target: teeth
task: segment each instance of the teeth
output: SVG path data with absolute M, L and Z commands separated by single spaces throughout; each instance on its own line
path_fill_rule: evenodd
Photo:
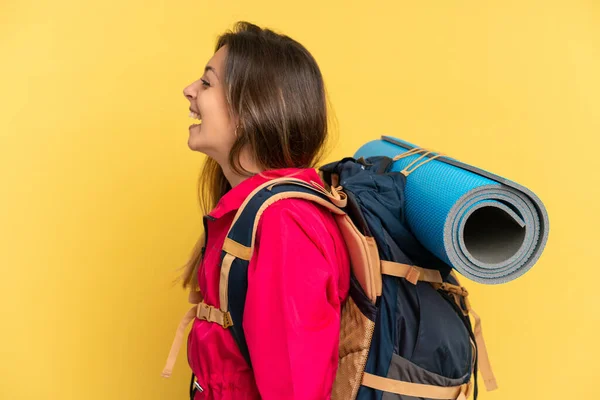
M 194 119 L 201 120 L 201 118 L 199 118 L 199 115 L 192 111 L 189 112 L 189 117 Z

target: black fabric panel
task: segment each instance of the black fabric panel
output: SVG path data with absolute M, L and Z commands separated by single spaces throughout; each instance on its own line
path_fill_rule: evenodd
M 369 320 L 374 321 L 376 320 L 377 312 L 377 308 L 371 301 L 361 288 L 360 284 L 353 273 L 351 273 L 351 278 L 350 283 L 349 294 L 352 298 L 362 314 L 366 316 Z
M 470 373 L 472 354 L 471 345 L 468 332 L 462 320 L 452 307 L 430 284 L 423 282 L 418 282 L 417 289 L 420 305 L 419 309 L 420 313 L 418 339 L 412 354 L 409 358 L 411 362 L 433 373 L 452 378 L 458 378 Z
M 229 328 L 242 354 L 246 360 L 249 366 L 251 366 L 251 362 L 243 328 L 243 315 L 247 292 L 248 282 L 247 274 L 248 270 L 248 261 L 243 260 L 236 258 L 232 263 L 229 275 L 228 288 L 228 304 L 232 319 L 234 325 Z M 224 250 L 222 257 L 227 253 Z
M 372 236 L 371 232 L 366 220 L 363 215 L 361 209 L 358 198 L 354 194 L 352 191 L 344 188 L 344 192 L 346 193 L 347 197 L 347 205 L 344 211 L 347 213 L 359 231 L 365 236 Z
M 253 198 L 249 200 L 241 214 L 236 221 L 229 233 L 228 238 L 229 238 L 247 247 L 251 247 L 252 231 L 257 211 L 267 199 L 271 197 L 272 193 L 265 188 L 255 194 Z

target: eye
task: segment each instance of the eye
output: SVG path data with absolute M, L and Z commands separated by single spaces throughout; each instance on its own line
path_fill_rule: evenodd
M 208 86 L 209 87 L 210 85 L 211 84 L 203 79 L 201 79 L 202 83 L 204 86 Z

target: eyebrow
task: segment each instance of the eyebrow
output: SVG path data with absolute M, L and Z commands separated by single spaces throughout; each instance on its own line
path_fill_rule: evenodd
M 209 70 L 213 72 L 218 79 L 218 76 L 216 72 L 215 68 L 209 65 L 207 65 L 204 70 L 204 72 L 210 71 Z

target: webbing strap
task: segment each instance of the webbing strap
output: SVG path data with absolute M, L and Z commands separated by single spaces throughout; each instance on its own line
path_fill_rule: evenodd
M 226 237 L 222 248 L 225 252 L 234 257 L 244 260 L 250 260 L 252 253 L 252 249 L 241 244 L 228 237 Z
M 346 207 L 347 203 L 347 194 L 343 191 L 343 187 L 339 185 L 333 186 L 329 185 L 329 190 L 324 187 L 317 182 L 311 180 L 308 184 L 307 182 L 297 178 L 290 178 L 286 181 L 276 182 L 268 186 L 269 190 L 270 190 L 275 186 L 280 184 L 293 183 L 300 186 L 304 186 L 314 190 L 317 190 L 328 197 L 330 201 L 338 207 L 342 208 Z
M 497 382 L 492 369 L 487 350 L 482 331 L 481 320 L 479 316 L 471 306 L 465 289 L 464 300 L 468 313 L 473 316 L 475 323 L 473 328 L 473 332 L 477 346 L 478 352 L 478 368 L 484 380 L 484 383 L 487 391 L 491 391 L 498 388 Z M 457 275 L 452 270 L 451 274 L 460 286 L 460 284 Z M 457 297 L 455 297 L 460 307 L 461 307 Z M 456 296 L 459 295 L 455 293 Z
M 423 268 L 411 265 L 395 262 L 385 260 L 381 260 L 381 273 L 384 274 L 403 278 L 415 285 L 419 281 L 433 282 L 438 283 L 443 283 L 441 275 L 437 270 Z
M 475 321 L 474 329 L 474 333 L 478 351 L 478 368 L 484 380 L 484 383 L 487 391 L 491 391 L 497 389 L 498 387 L 491 365 L 483 336 L 481 325 L 481 320 L 478 314 L 472 309 L 467 300 L 467 306 Z
M 190 308 L 181 321 L 177 329 L 166 363 L 161 375 L 164 377 L 170 377 L 178 355 L 181 345 L 182 345 L 184 333 L 186 328 L 196 315 L 196 304 L 194 307 Z
M 382 377 L 365 372 L 363 375 L 362 385 L 375 389 L 391 393 L 421 398 L 425 398 L 445 400 L 466 400 L 470 393 L 472 385 L 471 382 L 458 386 L 447 387 L 413 383 Z
M 217 308 L 209 305 L 202 301 L 202 296 L 200 292 L 190 292 L 188 299 L 190 303 L 199 303 L 190 308 L 181 320 L 176 332 L 166 363 L 161 375 L 164 377 L 170 377 L 183 341 L 185 330 L 194 317 L 212 322 L 217 323 L 225 329 L 233 325 L 230 312 L 223 312 Z
M 183 341 L 183 336 L 186 328 L 193 319 L 197 311 L 197 304 L 204 300 L 201 291 L 189 291 L 188 299 L 189 303 L 194 304 L 183 317 L 178 327 L 164 368 L 162 374 L 163 377 L 169 377 L 171 374 L 178 354 Z

